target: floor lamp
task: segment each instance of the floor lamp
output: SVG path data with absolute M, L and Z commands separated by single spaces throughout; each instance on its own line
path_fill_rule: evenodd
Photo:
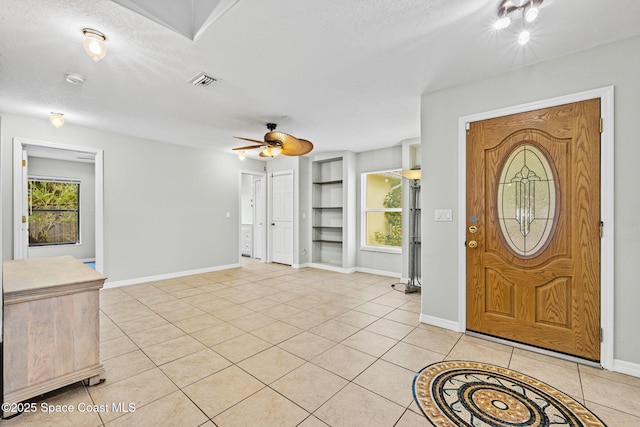
M 420 194 L 421 184 L 420 186 L 421 172 L 420 167 L 417 166 L 409 170 L 401 171 L 402 175 L 410 181 L 410 199 L 409 222 L 409 239 L 408 243 L 409 257 L 409 277 L 405 289 L 405 293 L 412 293 L 421 291 L 421 284 L 418 277 L 421 244 L 420 237 Z

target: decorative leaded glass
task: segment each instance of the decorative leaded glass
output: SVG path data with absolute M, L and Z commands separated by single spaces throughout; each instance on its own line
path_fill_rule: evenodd
M 541 150 L 529 143 L 523 143 L 515 148 L 508 157 L 502 169 L 498 183 L 497 200 L 499 222 L 502 235 L 509 248 L 520 256 L 531 257 L 543 249 L 551 234 L 554 223 L 556 207 L 556 187 L 554 181 L 555 177 L 549 161 Z

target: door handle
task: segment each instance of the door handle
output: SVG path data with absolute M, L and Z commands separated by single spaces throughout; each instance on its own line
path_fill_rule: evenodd
M 273 226 L 277 225 L 275 223 L 271 223 L 272 227 Z
M 476 248 L 478 245 L 477 241 L 473 240 L 472 240 L 468 242 L 468 247 L 471 248 Z

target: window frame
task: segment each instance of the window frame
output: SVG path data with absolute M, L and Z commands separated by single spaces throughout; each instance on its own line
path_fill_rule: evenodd
M 77 241 L 73 242 L 52 243 L 42 244 L 31 244 L 27 238 L 27 248 L 41 248 L 67 246 L 77 246 L 82 244 L 82 231 L 81 204 L 82 180 L 77 178 L 60 177 L 37 175 L 30 175 L 27 176 L 27 216 L 31 216 L 32 209 L 31 206 L 31 195 L 29 187 L 29 182 L 32 181 L 46 182 L 69 183 L 76 184 L 78 189 L 77 212 Z
M 365 251 L 399 254 L 402 254 L 402 245 L 397 247 L 389 246 L 375 246 L 367 245 L 367 214 L 373 212 L 399 212 L 402 214 L 403 210 L 402 207 L 403 201 L 400 208 L 367 208 L 367 176 L 372 175 L 390 173 L 396 173 L 400 179 L 400 184 L 404 193 L 404 183 L 401 174 L 402 169 L 398 167 L 399 168 L 394 168 L 375 171 L 365 172 L 361 172 L 361 223 L 360 250 Z M 402 195 L 402 200 L 404 200 L 404 194 Z M 402 237 L 404 241 L 404 232 Z

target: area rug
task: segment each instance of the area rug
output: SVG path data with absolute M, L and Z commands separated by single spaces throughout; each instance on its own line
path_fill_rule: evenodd
M 414 399 L 427 419 L 435 426 L 470 427 L 523 427 L 606 426 L 601 420 L 573 398 L 541 381 L 512 370 L 488 364 L 464 361 L 446 361 L 432 364 L 422 369 L 414 378 L 413 387 Z

